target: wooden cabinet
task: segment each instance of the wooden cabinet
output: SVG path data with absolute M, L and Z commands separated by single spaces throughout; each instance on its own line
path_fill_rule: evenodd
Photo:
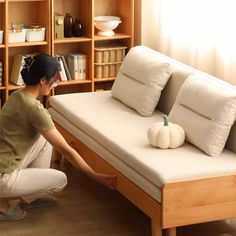
M 12 84 L 9 80 L 11 73 L 14 56 L 17 54 L 25 54 L 37 52 L 53 55 L 60 54 L 67 58 L 68 53 L 79 52 L 86 55 L 86 79 L 82 80 L 70 80 L 62 82 L 54 89 L 53 94 L 67 93 L 72 92 L 95 91 L 102 88 L 108 89 L 116 78 L 113 77 L 94 79 L 94 48 L 109 45 L 117 45 L 126 46 L 127 50 L 133 46 L 134 38 L 134 0 L 44 0 L 0 0 L 0 29 L 4 30 L 4 39 L 3 44 L 0 44 L 0 61 L 3 61 L 4 67 L 3 85 L 0 88 L 0 97 L 3 104 L 7 99 L 10 93 L 15 90 L 22 87 Z M 46 34 L 45 41 L 35 42 L 8 43 L 8 31 L 12 24 L 30 24 L 32 23 L 38 23 L 46 26 Z M 73 19 L 78 18 L 83 26 L 84 31 L 82 37 L 76 37 L 59 39 L 55 39 L 55 34 L 54 17 L 56 13 L 64 16 L 68 13 L 72 14 Z M 98 36 L 94 24 L 94 17 L 99 15 L 106 15 L 119 16 L 122 22 L 115 31 L 115 35 L 110 37 Z

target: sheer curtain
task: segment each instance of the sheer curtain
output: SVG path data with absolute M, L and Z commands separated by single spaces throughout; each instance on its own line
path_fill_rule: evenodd
M 236 15 L 235 11 L 236 7 L 236 0 L 156 0 L 155 7 L 156 7 L 155 16 L 155 29 L 156 49 L 163 53 L 179 60 L 194 67 L 204 71 L 236 85 Z M 146 5 L 149 0 L 147 0 Z

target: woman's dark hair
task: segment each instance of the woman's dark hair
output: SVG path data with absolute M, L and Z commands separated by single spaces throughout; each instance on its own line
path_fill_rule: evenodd
M 46 54 L 39 54 L 37 55 L 28 57 L 24 59 L 25 62 L 24 67 L 21 71 L 21 73 L 23 80 L 26 85 L 35 85 L 39 83 L 42 78 L 45 78 L 48 82 L 53 77 L 57 75 L 60 70 L 60 66 L 56 58 L 53 57 Z

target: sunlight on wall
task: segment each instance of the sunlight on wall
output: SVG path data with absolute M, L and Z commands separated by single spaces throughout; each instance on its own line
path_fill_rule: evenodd
M 236 6 L 236 0 L 149 0 L 143 1 L 142 18 L 142 43 L 161 52 L 180 60 L 190 65 L 219 77 L 236 84 L 236 54 L 236 16 L 235 12 Z
M 229 49 L 233 42 L 235 42 L 236 36 L 235 24 L 236 20 L 236 16 L 235 12 L 236 6 L 236 0 L 174 0 L 166 0 L 161 2 L 161 21 L 163 22 L 162 29 L 167 32 L 167 38 L 170 32 L 177 42 L 181 44 L 189 44 L 193 46 L 203 47 L 203 51 L 206 46 L 218 44 L 224 47 Z

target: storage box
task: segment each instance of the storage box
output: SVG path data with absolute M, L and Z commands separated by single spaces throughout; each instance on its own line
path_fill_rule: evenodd
M 3 42 L 3 31 L 0 30 L 0 44 L 4 43 Z
M 31 29 L 26 29 L 26 41 L 30 42 L 37 41 L 44 41 L 45 39 L 45 33 L 46 29 L 44 28 L 35 28 Z
M 8 41 L 10 43 L 25 42 L 26 30 L 27 29 L 24 29 L 20 30 L 9 30 L 9 34 Z
M 127 47 L 123 46 L 108 46 L 104 47 L 96 47 L 95 50 L 95 63 L 107 63 L 122 62 L 125 56 L 125 51 Z
M 105 78 L 112 77 L 116 77 L 120 67 L 124 59 L 125 55 L 126 46 L 120 46 L 113 45 L 109 46 L 97 47 L 95 49 L 95 71 L 94 75 L 95 79 Z
M 121 63 L 117 62 L 115 63 L 99 63 L 95 63 L 95 73 L 94 75 L 95 79 L 105 78 L 112 77 L 116 77 L 118 72 L 121 65 Z

